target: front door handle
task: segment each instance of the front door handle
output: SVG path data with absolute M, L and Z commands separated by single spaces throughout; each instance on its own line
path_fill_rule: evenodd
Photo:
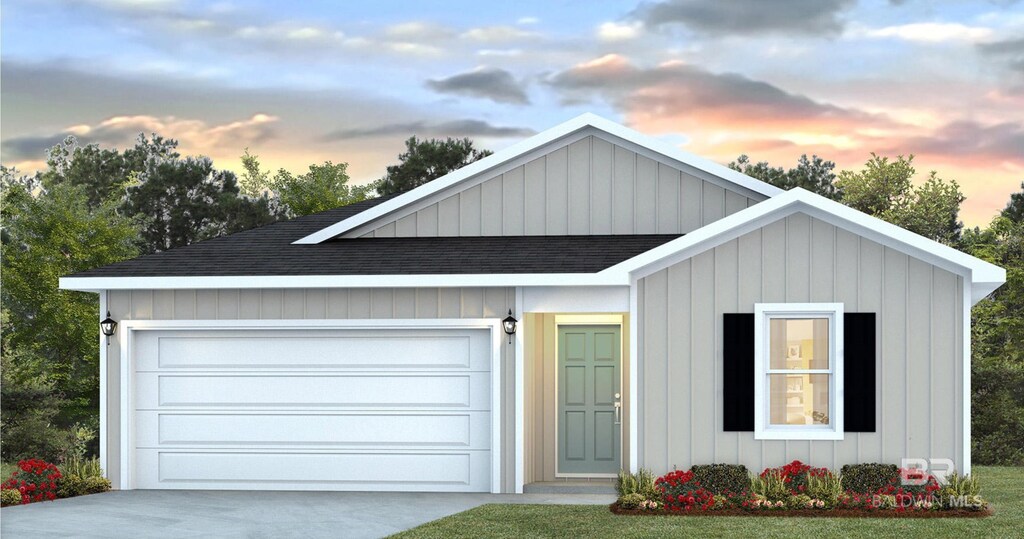
M 614 424 L 619 425 L 621 424 L 621 413 L 622 405 L 620 400 L 620 394 L 616 392 L 614 396 L 616 400 L 614 401 L 615 416 L 615 420 Z

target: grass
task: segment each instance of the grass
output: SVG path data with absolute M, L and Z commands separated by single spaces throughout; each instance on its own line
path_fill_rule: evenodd
M 685 517 L 666 516 L 646 517 L 612 515 L 606 506 L 558 505 L 487 505 L 431 522 L 392 537 L 400 539 L 448 538 L 500 538 L 519 539 L 547 537 L 633 538 L 660 537 L 816 537 L 859 537 L 871 539 L 917 537 L 937 538 L 942 537 L 1020 537 L 1024 529 L 1024 467 L 976 467 L 975 472 L 982 484 L 982 496 L 994 504 L 995 515 L 987 518 L 945 518 L 923 519 L 754 517 Z

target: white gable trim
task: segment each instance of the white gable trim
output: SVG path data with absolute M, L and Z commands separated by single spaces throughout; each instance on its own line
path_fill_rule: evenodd
M 966 282 L 971 284 L 972 304 L 978 302 L 1005 282 L 1005 270 L 992 264 L 821 196 L 802 189 L 796 188 L 707 225 L 689 234 L 643 253 L 600 272 L 611 274 L 625 272 L 637 278 L 641 278 L 795 213 L 806 214 L 964 277 Z
M 485 158 L 321 230 L 295 241 L 296 244 L 316 244 L 353 230 L 408 206 L 421 202 L 426 206 L 428 200 L 453 186 L 474 178 L 482 181 L 528 161 L 524 156 L 551 144 L 569 142 L 590 135 L 606 134 L 619 141 L 611 140 L 645 156 L 670 164 L 701 178 L 747 194 L 753 194 L 771 197 L 782 192 L 778 188 L 717 163 L 683 151 L 671 145 L 595 115 L 587 113 L 547 130 Z M 731 185 L 723 185 L 723 180 Z

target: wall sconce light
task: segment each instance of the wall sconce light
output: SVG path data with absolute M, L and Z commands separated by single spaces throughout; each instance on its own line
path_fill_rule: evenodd
M 511 341 L 512 335 L 516 333 L 517 319 L 513 317 L 510 309 L 509 308 L 508 316 L 502 320 L 503 327 L 504 331 L 509 337 L 509 344 L 511 344 L 512 340 Z
M 109 338 L 114 335 L 117 326 L 117 322 L 112 319 L 108 310 L 106 319 L 100 322 L 101 333 L 107 337 L 107 343 L 109 346 Z

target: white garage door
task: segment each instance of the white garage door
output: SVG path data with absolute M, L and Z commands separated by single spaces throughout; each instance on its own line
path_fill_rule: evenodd
M 487 329 L 424 329 L 378 329 L 158 330 L 136 331 L 132 337 L 134 389 L 131 396 L 134 426 L 131 439 L 135 489 L 387 490 L 432 491 L 490 491 L 491 466 L 490 335 Z

